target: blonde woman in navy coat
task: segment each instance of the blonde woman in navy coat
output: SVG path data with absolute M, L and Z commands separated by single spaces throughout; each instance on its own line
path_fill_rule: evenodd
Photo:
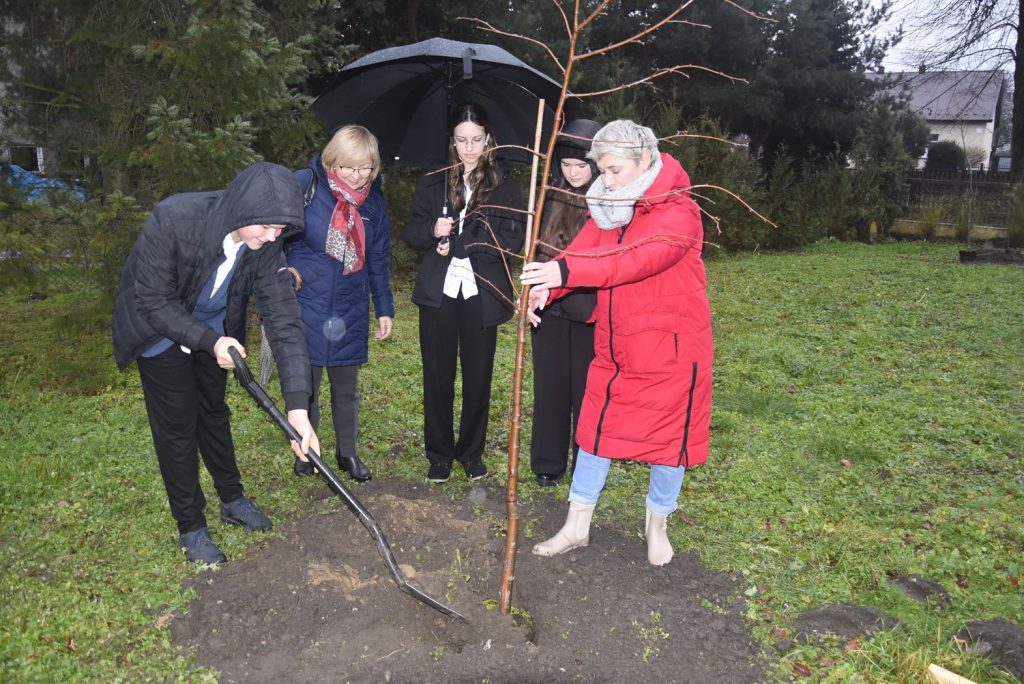
M 395 309 L 390 284 L 390 259 L 391 229 L 387 205 L 379 183 L 380 159 L 376 138 L 364 127 L 351 125 L 340 128 L 308 168 L 295 172 L 295 177 L 309 202 L 305 211 L 306 231 L 288 244 L 287 262 L 296 275 L 297 295 L 308 341 L 313 385 L 310 418 L 314 426 L 319 423 L 319 387 L 325 368 L 329 379 L 338 465 L 357 481 L 371 480 L 371 473 L 359 456 L 357 443 L 359 402 L 358 369 L 368 360 L 369 300 L 373 300 L 376 340 L 390 337 Z M 295 459 L 295 474 L 304 475 L 313 472 L 309 463 Z

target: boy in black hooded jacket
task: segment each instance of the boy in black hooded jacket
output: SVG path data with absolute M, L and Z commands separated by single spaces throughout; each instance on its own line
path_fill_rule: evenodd
M 245 357 L 244 338 L 247 302 L 251 294 L 263 318 L 264 326 L 278 365 L 288 418 L 303 439 L 291 447 L 298 455 L 320 447 L 307 413 L 311 391 L 309 362 L 304 332 L 279 238 L 304 229 L 303 197 L 289 170 L 263 161 L 244 170 L 222 191 L 175 194 L 155 206 L 123 269 L 113 317 L 114 357 L 121 371 L 137 361 L 159 465 L 182 546 L 189 560 L 216 563 L 226 560 L 209 535 L 204 512 L 206 500 L 199 483 L 198 452 L 213 479 L 221 502 L 221 520 L 252 530 L 271 530 L 271 521 L 244 495 L 230 431 L 230 412 L 224 400 L 228 369 L 234 367 L 227 350 L 234 345 Z

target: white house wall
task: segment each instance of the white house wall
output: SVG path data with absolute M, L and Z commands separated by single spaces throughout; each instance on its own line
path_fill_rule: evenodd
M 929 121 L 928 126 L 933 137 L 933 142 L 953 142 L 966 151 L 972 148 L 983 150 L 985 154 L 983 162 L 987 169 L 990 163 L 989 155 L 993 147 L 995 128 L 993 122 L 974 121 L 970 122 L 940 123 Z M 918 163 L 919 168 L 923 168 L 927 154 Z M 939 139 L 934 139 L 935 134 Z

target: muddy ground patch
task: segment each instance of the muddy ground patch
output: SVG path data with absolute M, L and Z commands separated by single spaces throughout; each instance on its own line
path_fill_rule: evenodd
M 456 494 L 439 487 L 399 481 L 371 481 L 355 491 L 384 531 L 405 574 L 415 586 L 467 616 L 465 622 L 448 618 L 397 589 L 369 534 L 350 511 L 329 504 L 325 487 L 312 486 L 310 514 L 279 526 L 279 533 L 251 558 L 196 575 L 189 583 L 198 594 L 185 613 L 174 616 L 171 627 L 176 643 L 194 649 L 199 662 L 219 671 L 223 682 L 654 682 L 763 682 L 765 663 L 742 617 L 745 608 L 736 577 L 705 568 L 696 554 L 678 554 L 666 568 L 648 566 L 639 522 L 633 534 L 602 526 L 598 511 L 589 546 L 555 558 L 533 557 L 529 545 L 559 529 L 566 504 L 544 502 L 523 509 L 523 518 L 538 538 L 522 541 L 517 560 L 512 615 L 502 615 L 497 608 L 503 543 L 504 489 L 492 478 L 487 485 Z

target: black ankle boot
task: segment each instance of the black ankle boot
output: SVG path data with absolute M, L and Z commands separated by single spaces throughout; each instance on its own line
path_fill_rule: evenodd
M 356 482 L 364 482 L 372 479 L 371 471 L 362 463 L 358 456 L 346 457 L 338 456 L 339 467 L 350 475 Z

